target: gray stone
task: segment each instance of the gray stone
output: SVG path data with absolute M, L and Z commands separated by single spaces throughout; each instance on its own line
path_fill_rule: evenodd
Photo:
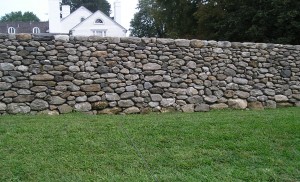
M 188 98 L 187 101 L 188 103 L 192 104 L 196 104 L 203 103 L 203 97 L 199 95 L 195 95 L 193 96 Z
M 30 85 L 30 81 L 26 80 L 22 80 L 24 81 L 18 81 L 14 83 L 13 84 L 14 87 L 20 88 L 29 89 L 31 84 Z
M 194 104 L 188 104 L 181 107 L 181 108 L 183 112 L 188 113 L 194 112 Z
M 173 105 L 174 103 L 175 105 L 175 99 L 173 98 L 163 98 L 161 102 L 161 105 L 164 107 L 169 107 Z
M 158 102 L 162 101 L 163 98 L 162 97 L 160 94 L 151 94 L 150 96 L 152 101 L 154 102 Z
M 69 71 L 74 72 L 79 72 L 80 70 L 81 69 L 77 66 L 70 66 L 69 69 Z
M 168 82 L 158 82 L 154 84 L 154 86 L 162 88 L 166 88 L 170 87 L 171 84 Z
M 180 47 L 189 47 L 190 45 L 191 40 L 190 42 L 190 40 L 182 39 L 176 39 L 175 42 L 176 45 Z
M 186 90 L 187 95 L 192 96 L 193 95 L 197 95 L 198 94 L 198 90 L 193 87 L 191 87 L 187 88 L 187 92 Z
M 69 40 L 69 36 L 67 35 L 54 35 L 54 39 L 57 41 L 64 42 L 68 42 Z
M 249 102 L 248 104 L 248 108 L 255 110 L 263 110 L 264 108 L 262 103 L 257 101 L 253 101 L 255 102 Z
M 233 82 L 239 84 L 244 85 L 248 84 L 248 80 L 243 78 L 235 78 L 237 77 L 233 78 Z
M 87 102 L 82 102 L 84 103 L 79 103 L 75 104 L 74 108 L 75 108 L 76 111 L 81 112 L 87 112 L 91 110 L 92 108 L 91 104 Z
M 14 98 L 13 97 L 13 102 L 20 103 L 30 102 L 34 100 L 34 96 L 32 95 L 20 95 L 18 96 Z
M 9 90 L 12 86 L 12 84 L 11 83 L 1 82 L 0 83 L 0 91 L 2 91 Z
M 208 103 L 213 103 L 217 102 L 218 98 L 216 96 L 212 95 L 210 96 L 204 96 L 204 101 Z
M 162 38 L 158 38 L 157 41 L 157 43 L 167 45 L 174 44 L 175 40 L 174 42 L 174 39 L 168 39 Z
M 194 69 L 198 66 L 197 65 L 194 61 L 190 61 L 187 63 L 187 67 L 193 69 Z
M 119 107 L 124 108 L 125 106 L 125 108 L 129 107 L 134 106 L 134 102 L 131 100 L 122 100 L 118 102 Z
M 266 95 L 273 96 L 276 94 L 274 90 L 270 89 L 265 89 L 264 92 Z
M 281 71 L 281 76 L 284 78 L 290 78 L 292 74 L 291 70 L 290 70 L 285 69 Z
M 218 104 L 214 104 L 209 107 L 212 109 L 218 109 L 216 110 L 223 109 L 227 109 L 228 107 L 228 105 L 224 103 L 220 103 Z
M 156 76 L 147 76 L 145 77 L 145 81 L 150 82 L 159 82 L 163 80 L 163 77 L 159 75 L 154 75 Z
M 96 95 L 97 96 L 92 96 L 88 98 L 88 101 L 91 102 L 96 102 L 101 100 L 101 97 Z
M 230 108 L 237 109 L 246 109 L 247 107 L 247 102 L 246 100 L 238 99 L 229 99 L 228 101 L 228 105 Z
M 161 65 L 160 65 L 156 63 L 148 63 L 144 65 L 143 66 L 143 70 L 148 71 L 156 70 L 160 70 L 161 69 Z
M 191 40 L 190 45 L 191 43 L 191 47 L 200 48 L 201 48 L 207 45 L 207 42 L 206 41 L 198 40 Z
M 66 100 L 58 96 L 52 96 L 50 99 L 49 103 L 53 105 L 61 105 L 65 103 L 66 101 Z
M 0 63 L 0 71 L 10 71 L 15 69 L 15 66 L 13 64 L 9 63 Z
M 84 96 L 80 96 L 75 99 L 76 102 L 86 102 L 87 101 L 87 97 L 85 94 Z
M 251 96 L 250 95 L 248 92 L 241 91 L 237 91 L 235 92 L 238 97 L 244 99 L 246 99 Z
M 58 109 L 59 113 L 64 114 L 65 114 L 69 113 L 73 111 L 73 108 L 70 106 L 66 104 L 62 104 L 64 105 L 58 106 Z
M 36 111 L 41 111 L 47 109 L 49 106 L 48 102 L 47 102 L 43 100 L 37 99 L 33 101 L 30 105 L 31 110 Z
M 135 85 L 129 85 L 131 86 L 126 86 L 125 88 L 127 92 L 132 92 L 136 90 L 137 90 L 137 86 Z
M 13 104 L 8 104 L 7 107 L 7 112 L 10 114 L 25 114 L 30 113 L 31 109 L 30 107 L 23 103 L 11 103 Z
M 260 90 L 254 89 L 250 91 L 250 95 L 253 96 L 259 96 L 263 95 L 263 92 Z
M 126 93 L 122 93 L 120 97 L 122 98 L 120 99 L 126 99 L 135 97 L 134 96 L 134 92 L 124 92 Z
M 276 102 L 272 100 L 267 100 L 266 103 L 266 108 L 273 109 L 275 109 L 277 106 Z
M 232 69 L 228 68 L 226 68 L 224 72 L 225 75 L 230 76 L 236 76 L 236 71 Z
M 123 112 L 126 114 L 136 114 L 140 113 L 140 109 L 136 107 L 132 107 L 125 109 Z
M 7 106 L 6 105 L 5 103 L 0 102 L 0 111 L 6 111 Z
M 208 112 L 210 110 L 210 106 L 206 104 L 198 104 L 197 106 L 196 104 L 195 111 L 196 112 Z
M 120 96 L 116 93 L 107 93 L 106 92 L 105 97 L 108 101 L 116 101 L 120 100 Z
M 285 102 L 289 100 L 287 97 L 288 96 L 282 95 L 275 95 L 275 101 L 278 102 Z
M 110 114 L 108 115 L 116 114 L 120 113 L 122 110 L 122 109 L 118 107 L 113 107 L 115 108 L 110 108 L 104 109 L 98 112 L 98 114 Z
M 32 80 L 37 81 L 49 81 L 54 80 L 54 76 L 49 74 L 40 74 L 38 75 L 33 75 L 29 78 Z

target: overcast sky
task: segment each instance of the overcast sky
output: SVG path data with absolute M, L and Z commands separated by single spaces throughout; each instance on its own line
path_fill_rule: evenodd
M 21 11 L 23 12 L 28 11 L 32 12 L 38 16 L 42 21 L 48 21 L 48 0 L 0 0 L 0 17 L 4 15 L 13 11 Z M 122 22 L 121 24 L 127 29 L 129 29 L 130 25 L 130 21 L 133 17 L 134 13 L 137 11 L 136 8 L 138 1 L 139 0 L 120 0 L 122 4 Z M 111 5 L 112 14 L 114 9 L 113 6 L 113 2 L 116 0 L 108 0 L 108 1 Z

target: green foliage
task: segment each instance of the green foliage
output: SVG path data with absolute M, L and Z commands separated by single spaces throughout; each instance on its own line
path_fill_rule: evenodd
M 20 11 L 16 12 L 12 12 L 8 14 L 5 14 L 2 18 L 1 16 L 0 22 L 30 22 L 30 21 L 33 22 L 39 22 L 40 20 L 34 13 L 30 12 L 25 12 L 23 13 Z
M 205 113 L 175 113 L 123 116 L 119 115 L 111 116 L 106 115 L 94 116 L 76 113 L 58 116 L 0 116 L 0 181 L 299 181 L 300 177 L 300 131 L 300 115 L 299 108 L 286 108 L 273 110 L 255 111 L 240 111 L 236 110 L 216 111 Z
M 200 32 L 200 38 L 211 39 L 237 41 L 268 42 L 292 44 L 300 44 L 300 11 L 298 7 L 300 6 L 300 1 L 296 0 L 239 0 L 209 0 L 205 3 L 199 4 L 197 12 L 194 14 L 197 18 L 198 22 L 198 28 Z
M 98 10 L 102 11 L 102 12 L 108 16 L 110 16 L 111 8 L 111 6 L 107 0 L 63 0 L 62 3 L 62 4 L 69 5 L 71 6 L 71 10 L 72 12 L 79 8 L 79 7 L 83 6 L 90 10 L 90 11 L 94 12 Z
M 152 0 L 144 3 L 145 0 L 140 0 L 139 11 L 132 21 L 132 34 L 136 36 L 146 36 L 153 34 L 153 29 L 155 32 L 157 26 L 163 27 L 163 34 L 154 34 L 159 37 L 182 38 L 192 38 L 237 41 L 268 42 L 290 44 L 300 44 L 300 1 L 296 0 L 171 0 Z M 147 7 L 155 6 L 155 8 L 147 8 Z

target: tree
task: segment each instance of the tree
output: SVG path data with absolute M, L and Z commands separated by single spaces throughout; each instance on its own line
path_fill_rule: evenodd
M 138 7 L 136 8 L 140 10 L 134 15 L 134 18 L 130 21 L 131 29 L 130 27 L 131 35 L 131 36 L 144 37 L 164 37 L 165 35 L 165 24 L 164 17 L 160 15 L 162 13 L 161 12 L 155 1 L 156 0 L 139 0 Z
M 197 12 L 194 14 L 197 18 L 198 22 L 198 28 L 200 37 L 204 39 L 212 39 L 221 40 L 238 41 L 267 42 L 291 44 L 300 44 L 300 11 L 298 7 L 300 6 L 300 1 L 296 0 L 206 0 L 199 4 Z
M 1 16 L 0 22 L 18 22 L 16 21 L 23 22 L 39 22 L 40 20 L 34 13 L 30 12 L 26 12 L 22 14 L 22 12 L 20 11 L 16 12 L 12 12 L 8 14 L 5 14 L 2 18 Z
M 72 12 L 79 8 L 79 7 L 83 6 L 90 10 L 90 11 L 94 12 L 98 10 L 102 11 L 104 13 L 108 16 L 110 16 L 111 8 L 111 6 L 107 0 L 63 0 L 62 3 L 63 4 L 69 5 L 71 6 L 71 10 Z

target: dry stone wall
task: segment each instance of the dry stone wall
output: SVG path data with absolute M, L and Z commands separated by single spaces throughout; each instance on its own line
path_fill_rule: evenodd
M 142 113 L 153 111 L 165 112 L 172 111 L 195 112 L 213 109 L 232 108 L 240 109 L 251 108 L 261 109 L 300 105 L 300 46 L 257 43 L 242 43 L 195 40 L 145 38 L 87 37 L 75 37 L 63 35 L 49 36 L 22 34 L 12 35 L 0 34 L 0 114 L 38 113 L 57 114 L 75 111 L 93 113 L 93 114 Z

